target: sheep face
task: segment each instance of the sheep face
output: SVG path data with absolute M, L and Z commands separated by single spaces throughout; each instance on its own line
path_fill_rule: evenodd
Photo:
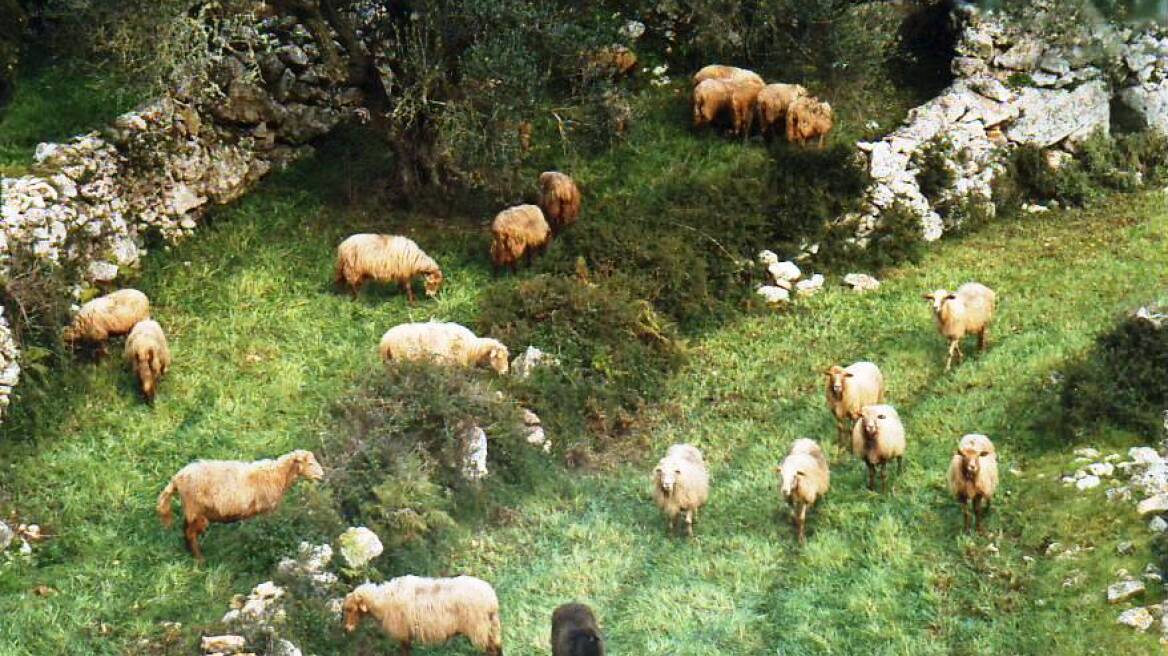
M 981 470 L 981 458 L 991 456 L 991 452 L 983 447 L 972 446 L 964 446 L 955 453 L 961 457 L 961 471 L 964 478 L 969 481 L 975 481 Z
M 324 474 L 323 469 L 311 452 L 299 450 L 293 454 L 293 461 L 296 465 L 296 471 L 299 476 L 315 481 L 323 479 Z
M 355 591 L 346 596 L 342 604 L 343 626 L 347 632 L 351 632 L 356 629 L 364 615 L 369 612 L 368 607 L 361 592 Z
M 443 283 L 443 274 L 439 269 L 426 274 L 424 285 L 425 293 L 428 297 L 433 297 L 437 295 Z
M 786 466 L 781 466 L 776 469 L 780 479 L 780 491 L 784 498 L 790 499 L 793 494 L 798 488 L 800 481 L 806 474 L 803 470 L 796 467 Z
M 939 289 L 930 293 L 924 294 L 923 298 L 931 303 L 935 314 L 939 315 L 945 302 L 957 299 L 956 294 L 943 289 Z
M 668 461 L 658 465 L 654 471 L 654 479 L 657 485 L 667 496 L 671 494 L 677 482 L 681 475 L 681 468 L 674 463 Z
M 825 371 L 824 374 L 829 378 L 831 391 L 838 397 L 842 395 L 845 383 L 845 379 L 854 377 L 854 374 L 848 372 L 842 367 L 835 365 Z
M 869 407 L 864 407 L 861 413 L 861 419 L 866 442 L 870 444 L 875 440 L 879 427 L 881 421 L 887 419 L 887 415 Z
M 488 354 L 488 359 L 490 367 L 496 372 L 500 374 L 506 374 L 509 370 L 509 353 L 505 346 L 499 345 L 491 348 Z

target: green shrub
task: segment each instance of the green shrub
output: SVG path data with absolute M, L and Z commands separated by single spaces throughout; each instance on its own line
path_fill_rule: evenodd
M 867 171 L 856 157 L 854 148 L 849 144 L 839 144 L 822 151 L 777 145 L 771 150 L 775 161 L 768 238 L 782 249 L 791 252 L 797 251 L 803 241 L 820 236 L 825 220 L 857 210 L 863 192 L 870 182 Z M 833 236 L 829 235 L 824 238 L 831 242 Z
M 1105 423 L 1157 435 L 1161 430 L 1161 414 L 1168 406 L 1168 327 L 1158 327 L 1148 320 L 1127 317 L 1113 330 L 1098 338 L 1092 350 L 1081 360 L 1068 370 L 1062 392 L 1063 418 L 1070 432 Z
M 10 254 L 9 277 L 5 280 L 0 280 L 0 295 L 8 322 L 18 343 L 25 346 L 36 345 L 44 347 L 55 347 L 59 342 L 60 333 L 71 317 L 71 302 L 72 296 L 68 282 L 69 277 L 64 268 L 36 257 L 26 250 L 18 248 Z
M 953 156 L 953 146 L 951 140 L 944 136 L 938 136 L 927 143 L 925 147 L 921 150 L 917 164 L 920 172 L 917 178 L 922 194 L 935 204 L 941 193 L 953 186 L 956 178 L 956 173 L 952 168 L 949 163 Z
M 823 239 L 817 259 L 830 270 L 839 271 L 858 268 L 878 272 L 883 269 L 904 262 L 917 262 L 923 254 L 925 243 L 923 238 L 920 220 L 913 210 L 898 203 L 884 210 L 876 227 L 868 237 L 867 244 L 862 246 L 854 242 L 854 226 L 843 224 L 835 224 L 828 227 Z
M 682 349 L 673 325 L 657 313 L 649 303 L 628 293 L 628 280 L 618 275 L 591 284 L 572 278 L 542 275 L 508 285 L 497 285 L 485 294 L 480 304 L 479 332 L 492 335 L 510 345 L 515 353 L 531 344 L 559 358 L 560 366 L 538 370 L 528 383 L 516 383 L 517 393 L 525 397 L 540 412 L 552 435 L 571 435 L 586 427 L 599 434 L 619 433 L 629 414 L 643 403 L 657 399 L 663 381 L 681 361 Z
M 527 468 L 527 457 L 532 451 L 521 435 L 522 420 L 517 406 L 498 395 L 486 373 L 421 363 L 395 363 L 378 372 L 338 403 L 336 422 L 325 438 L 324 459 L 329 470 L 328 487 L 341 516 L 351 524 L 364 524 L 378 534 L 390 549 L 403 548 L 422 540 L 436 541 L 445 530 L 455 526 L 455 515 L 461 503 L 473 503 L 474 492 L 460 474 L 463 457 L 462 436 L 468 428 L 477 424 L 490 436 L 490 483 L 515 479 L 517 470 Z

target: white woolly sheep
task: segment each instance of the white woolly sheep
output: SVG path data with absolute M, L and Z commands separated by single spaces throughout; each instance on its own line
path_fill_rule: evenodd
M 785 127 L 788 108 L 796 99 L 807 95 L 807 89 L 801 85 L 795 84 L 772 83 L 765 86 L 761 89 L 756 99 L 756 110 L 761 134 L 766 136 L 774 126 Z
M 976 529 L 980 531 L 983 516 L 988 509 L 998 484 L 998 470 L 996 452 L 993 444 L 987 436 L 979 434 L 967 434 L 961 438 L 956 452 L 951 460 L 948 472 L 949 487 L 963 510 L 964 530 L 968 531 L 970 527 L 970 507 L 971 505 Z
M 501 211 L 491 223 L 492 239 L 490 247 L 490 254 L 494 273 L 497 274 L 500 268 L 508 266 L 514 274 L 519 259 L 524 258 L 530 267 L 533 255 L 545 251 L 551 239 L 551 230 L 539 206 L 527 204 L 515 206 Z
M 172 523 L 171 500 L 176 490 L 180 496 L 185 520 L 184 533 L 188 547 L 198 561 L 204 561 L 198 542 L 199 535 L 205 531 L 211 522 L 222 523 L 235 522 L 277 509 L 288 489 L 301 477 L 318 481 L 323 478 L 323 470 L 312 453 L 304 450 L 294 450 L 275 459 L 250 462 L 202 460 L 189 464 L 177 472 L 160 494 L 157 501 L 157 512 L 164 526 L 170 527 Z
M 335 279 L 336 284 L 346 284 L 354 300 L 365 281 L 371 279 L 376 281 L 397 283 L 406 293 L 410 304 L 416 300 L 411 283 L 413 278 L 420 275 L 425 277 L 424 289 L 427 296 L 434 297 L 440 289 L 443 281 L 443 275 L 439 265 L 412 240 L 402 236 L 363 233 L 349 236 L 338 246 Z
M 854 455 L 865 463 L 868 469 L 868 488 L 875 491 L 875 478 L 878 469 L 883 492 L 886 488 L 886 466 L 888 462 L 895 459 L 897 463 L 897 474 L 901 472 L 903 458 L 906 448 L 905 429 L 895 408 L 891 405 L 878 404 L 864 406 L 852 430 L 852 450 Z
M 704 67 L 692 76 L 692 82 L 695 87 L 707 80 L 724 80 L 745 81 L 755 83 L 761 87 L 765 84 L 762 78 L 755 72 L 740 67 L 712 64 Z
M 539 178 L 540 189 L 539 196 L 539 205 L 554 234 L 558 234 L 561 230 L 576 222 L 581 208 L 581 197 L 579 189 L 573 179 L 568 175 L 555 171 L 542 172 Z
M 473 332 L 458 323 L 430 321 L 426 322 L 400 324 L 388 330 L 383 336 L 379 345 L 379 352 L 383 360 L 387 362 L 391 360 L 406 361 L 429 360 L 445 364 L 467 367 L 487 365 L 501 375 L 509 371 L 509 353 L 507 347 L 495 339 L 475 336 Z
M 810 439 L 800 438 L 793 443 L 789 453 L 776 470 L 780 480 L 780 493 L 792 508 L 792 520 L 797 532 L 797 537 L 800 544 L 805 544 L 805 527 L 807 510 L 815 504 L 819 498 L 828 492 L 830 485 L 830 470 L 821 448 L 817 443 Z
M 401 655 L 409 656 L 413 643 L 428 645 L 442 644 L 459 635 L 465 636 L 476 648 L 494 656 L 502 656 L 502 630 L 497 596 L 491 585 L 480 579 L 468 576 L 448 578 L 429 578 L 413 576 L 402 576 L 381 584 L 364 583 L 345 596 L 342 606 L 343 624 L 346 631 L 353 632 L 364 616 L 369 615 L 378 622 L 384 632 L 399 642 Z
M 993 316 L 996 300 L 996 293 L 986 286 L 976 282 L 969 282 L 962 285 L 954 292 L 941 289 L 923 295 L 923 298 L 931 302 L 939 331 L 949 342 L 948 355 L 945 369 L 949 372 L 955 353 L 960 362 L 964 357 L 959 344 L 967 334 L 977 334 L 979 349 L 984 352 L 988 347 L 988 328 Z
M 129 334 L 134 325 L 150 316 L 150 305 L 148 297 L 143 293 L 135 289 L 122 289 L 92 300 L 82 306 L 70 325 L 61 333 L 64 339 L 70 346 L 82 342 L 96 345 L 98 357 L 106 355 L 106 342 L 110 336 Z
M 844 445 L 847 435 L 848 425 L 858 419 L 864 406 L 883 403 L 885 391 L 885 386 L 883 376 L 878 367 L 871 362 L 861 361 L 844 368 L 834 365 L 823 372 L 827 377 L 826 392 L 827 404 L 836 421 L 839 444 Z
M 149 403 L 153 403 L 158 381 L 165 375 L 171 363 L 171 357 L 166 336 L 158 322 L 151 319 L 147 319 L 137 323 L 130 332 L 125 345 L 124 356 L 139 379 L 143 395 Z
M 709 489 L 709 477 L 707 468 L 701 453 L 696 447 L 688 444 L 673 444 L 654 470 L 652 478 L 653 487 L 652 495 L 655 502 L 668 517 L 667 534 L 673 534 L 676 530 L 679 517 L 684 517 L 687 536 L 692 537 L 694 520 L 697 512 L 708 501 Z

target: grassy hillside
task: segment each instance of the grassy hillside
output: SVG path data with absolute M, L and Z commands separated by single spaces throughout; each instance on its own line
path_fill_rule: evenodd
M 1072 444 L 1053 425 L 1059 396 L 1050 379 L 1111 325 L 1118 313 L 1155 295 L 1168 262 L 1168 218 L 1162 194 L 1118 197 L 1105 207 L 1000 223 L 932 248 L 920 263 L 889 270 L 879 293 L 856 297 L 833 287 L 784 313 L 728 311 L 689 333 L 689 361 L 664 381 L 659 403 L 645 410 L 632 434 L 603 450 L 588 469 L 566 469 L 558 451 L 533 477 L 487 488 L 493 512 L 476 518 L 476 500 L 462 500 L 458 525 L 439 542 L 393 552 L 376 562 L 381 575 L 471 573 L 493 582 L 502 598 L 507 652 L 545 654 L 549 613 L 558 603 L 577 598 L 597 608 L 613 654 L 842 654 L 1157 653 L 1155 638 L 1118 627 L 1102 593 L 1120 566 L 1138 572 L 1152 557 L 1149 534 L 1130 507 L 1108 507 L 1101 491 L 1070 493 L 1053 479 L 1068 466 Z M 212 527 L 205 537 L 206 567 L 191 562 L 177 532 L 161 529 L 153 512 L 155 494 L 174 471 L 195 457 L 259 458 L 297 447 L 321 450 L 337 403 L 380 370 L 374 349 L 381 332 L 398 322 L 432 317 L 474 323 L 482 294 L 512 281 L 491 279 L 485 256 L 487 216 L 391 211 L 361 200 L 373 182 L 342 144 L 272 180 L 180 247 L 152 252 L 136 285 L 149 293 L 170 336 L 176 363 L 152 409 L 139 402 L 131 377 L 117 356 L 97 365 L 73 361 L 27 382 L 0 434 L 0 514 L 19 513 L 52 534 L 29 561 L 0 562 L 0 654 L 192 653 L 199 633 L 214 630 L 232 595 L 270 577 L 274 563 L 304 539 L 330 539 L 334 521 L 320 512 L 329 486 L 299 486 L 279 513 L 237 525 Z M 750 189 L 783 173 L 763 148 L 689 133 L 670 95 L 653 95 L 646 128 L 602 158 L 555 161 L 585 179 L 590 207 L 583 218 L 612 227 L 658 212 L 713 205 L 723 188 Z M 822 367 L 858 359 L 878 361 L 910 434 L 908 465 L 890 498 L 868 493 L 862 467 L 837 452 L 832 492 L 811 515 L 807 547 L 797 549 L 770 471 L 794 437 L 830 440 L 834 431 L 822 399 Z M 340 237 L 361 229 L 411 234 L 444 265 L 448 281 L 440 298 L 411 307 L 392 289 L 374 289 L 354 303 L 331 289 L 332 248 Z M 1003 298 L 990 352 L 943 373 L 943 347 L 919 294 L 974 278 L 995 287 Z M 713 495 L 692 541 L 665 537 L 663 520 L 648 499 L 647 474 L 669 443 L 698 443 L 712 463 Z M 943 491 L 942 472 L 958 436 L 987 432 L 998 445 L 1005 475 L 985 536 L 959 536 L 960 513 Z M 306 624 L 293 626 L 291 637 L 309 653 L 380 653 L 392 647 L 369 626 L 354 636 Z M 1049 540 L 1096 547 L 1077 561 L 1056 561 L 1042 555 Z M 1091 446 L 1119 448 L 1155 439 L 1116 430 L 1088 436 Z M 716 213 L 698 215 L 703 231 L 719 237 Z M 470 654 L 464 642 L 422 653 Z M 1117 556 L 1120 540 L 1135 540 L 1134 555 Z M 551 434 L 561 449 L 582 435 Z M 160 623 L 181 621 L 177 634 Z

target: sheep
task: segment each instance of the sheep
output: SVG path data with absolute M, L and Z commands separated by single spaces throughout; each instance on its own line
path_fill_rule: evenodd
M 62 333 L 64 341 L 72 347 L 79 342 L 96 344 L 98 358 L 106 354 L 106 342 L 109 337 L 129 333 L 134 325 L 150 316 L 150 305 L 148 297 L 143 293 L 135 289 L 122 289 L 87 302 L 82 306 L 70 325 Z
M 486 364 L 499 374 L 506 374 L 509 370 L 509 352 L 506 346 L 494 338 L 478 337 L 471 331 L 458 323 L 430 321 L 400 324 L 388 330 L 383 336 L 379 345 L 379 352 L 383 361 L 388 362 L 392 360 L 403 361 L 432 360 L 440 363 L 468 367 L 473 367 Z
M 968 532 L 970 524 L 970 504 L 974 517 L 976 530 L 980 531 L 982 518 L 987 510 L 998 485 L 998 471 L 995 447 L 987 436 L 980 434 L 967 434 L 961 438 L 956 452 L 951 460 L 948 472 L 948 486 L 962 508 L 964 524 L 962 529 Z
M 551 636 L 552 656 L 603 656 L 605 652 L 603 640 L 597 621 L 591 609 L 586 605 L 578 603 L 568 603 L 557 607 L 552 614 L 552 625 Z
M 746 138 L 749 134 L 755 111 L 756 99 L 763 86 L 751 79 L 738 78 L 730 81 L 732 88 L 731 98 L 732 118 L 732 133 Z
M 773 83 L 765 86 L 760 90 L 756 99 L 756 110 L 761 135 L 766 136 L 775 125 L 785 126 L 788 108 L 796 99 L 808 95 L 807 89 L 801 85 L 793 84 Z
M 478 649 L 495 656 L 502 656 L 502 630 L 497 596 L 491 585 L 480 579 L 468 576 L 448 578 L 429 578 L 403 575 L 381 584 L 367 583 L 360 585 L 347 595 L 342 603 L 343 625 L 346 631 L 353 632 L 367 613 L 378 621 L 383 631 L 398 641 L 402 656 L 409 656 L 414 641 L 426 645 L 441 644 L 459 635 L 464 636 Z
M 732 111 L 732 98 L 735 86 L 726 80 L 718 79 L 708 79 L 695 86 L 692 96 L 693 117 L 692 124 L 695 129 L 711 124 L 723 111 Z
M 158 322 L 151 319 L 146 319 L 135 324 L 126 341 L 124 354 L 125 358 L 139 379 L 143 395 L 149 404 L 154 402 L 157 383 L 166 373 L 171 363 L 171 357 L 166 336 Z
M 572 178 L 565 174 L 555 171 L 545 171 L 539 177 L 540 188 L 539 205 L 549 224 L 553 234 L 557 234 L 561 230 L 574 223 L 579 215 L 581 203 L 580 191 Z
M 878 468 L 883 492 L 886 488 L 886 464 L 894 458 L 897 462 L 897 473 L 900 474 L 906 446 L 904 427 L 894 406 L 883 404 L 864 406 L 861 411 L 861 417 L 855 421 L 852 431 L 852 450 L 854 455 L 864 461 L 868 469 L 868 488 L 875 491 L 875 479 Z
M 496 216 L 491 225 L 492 237 L 490 252 L 494 274 L 498 274 L 499 269 L 505 266 L 510 268 L 513 273 L 520 258 L 526 257 L 526 262 L 530 266 L 534 253 L 545 251 L 551 239 L 551 230 L 539 206 L 526 204 L 505 209 Z
M 965 358 L 960 347 L 961 340 L 968 334 L 977 334 L 979 350 L 983 352 L 988 349 L 988 328 L 993 316 L 996 300 L 996 293 L 986 286 L 976 282 L 969 282 L 962 285 L 954 292 L 941 289 L 923 295 L 923 298 L 931 303 L 939 332 L 948 340 L 949 344 L 945 370 L 949 372 L 955 353 L 960 363 Z
M 827 404 L 836 421 L 838 438 L 841 445 L 846 441 L 846 429 L 845 421 L 852 422 L 859 419 L 863 406 L 884 403 L 885 386 L 883 376 L 878 367 L 871 362 L 861 361 L 844 368 L 834 365 L 823 372 L 828 378 L 826 388 Z
M 695 87 L 707 80 L 741 80 L 755 83 L 760 86 L 765 84 L 762 78 L 757 74 L 747 69 L 731 66 L 714 64 L 705 66 L 692 76 L 692 82 Z
M 822 496 L 828 492 L 830 485 L 830 470 L 821 448 L 815 441 L 805 438 L 799 438 L 793 443 L 789 453 L 775 470 L 780 480 L 780 492 L 792 509 L 792 520 L 797 532 L 797 538 L 800 544 L 805 544 L 805 526 L 807 510 Z
M 818 147 L 823 148 L 827 136 L 833 128 L 834 116 L 831 106 L 827 103 L 808 96 L 803 96 L 792 101 L 787 110 L 786 117 L 786 133 L 789 143 L 804 144 L 814 139 L 818 139 Z
M 162 523 L 168 529 L 172 523 L 171 500 L 176 490 L 180 496 L 185 520 L 184 534 L 188 548 L 199 563 L 205 561 L 197 539 L 212 522 L 225 523 L 238 521 L 275 510 L 288 490 L 301 477 L 316 481 L 323 479 L 323 470 L 312 453 L 305 450 L 294 450 L 274 460 L 266 459 L 253 462 L 201 460 L 189 464 L 174 475 L 158 497 L 156 510 Z
M 709 493 L 709 478 L 707 468 L 700 451 L 694 446 L 687 444 L 674 444 L 667 451 L 654 470 L 652 478 L 653 486 L 652 496 L 656 504 L 668 517 L 667 534 L 673 534 L 676 530 L 678 517 L 684 516 L 687 535 L 693 537 L 693 525 L 696 513 L 707 502 Z
M 412 240 L 402 236 L 362 233 L 347 237 L 337 248 L 337 258 L 334 283 L 347 285 L 354 300 L 365 280 L 371 279 L 383 282 L 395 282 L 406 292 L 409 303 L 414 303 L 416 299 L 411 284 L 413 277 L 420 275 L 425 277 L 424 289 L 427 296 L 432 297 L 438 293 L 443 282 L 443 274 L 438 264 Z

